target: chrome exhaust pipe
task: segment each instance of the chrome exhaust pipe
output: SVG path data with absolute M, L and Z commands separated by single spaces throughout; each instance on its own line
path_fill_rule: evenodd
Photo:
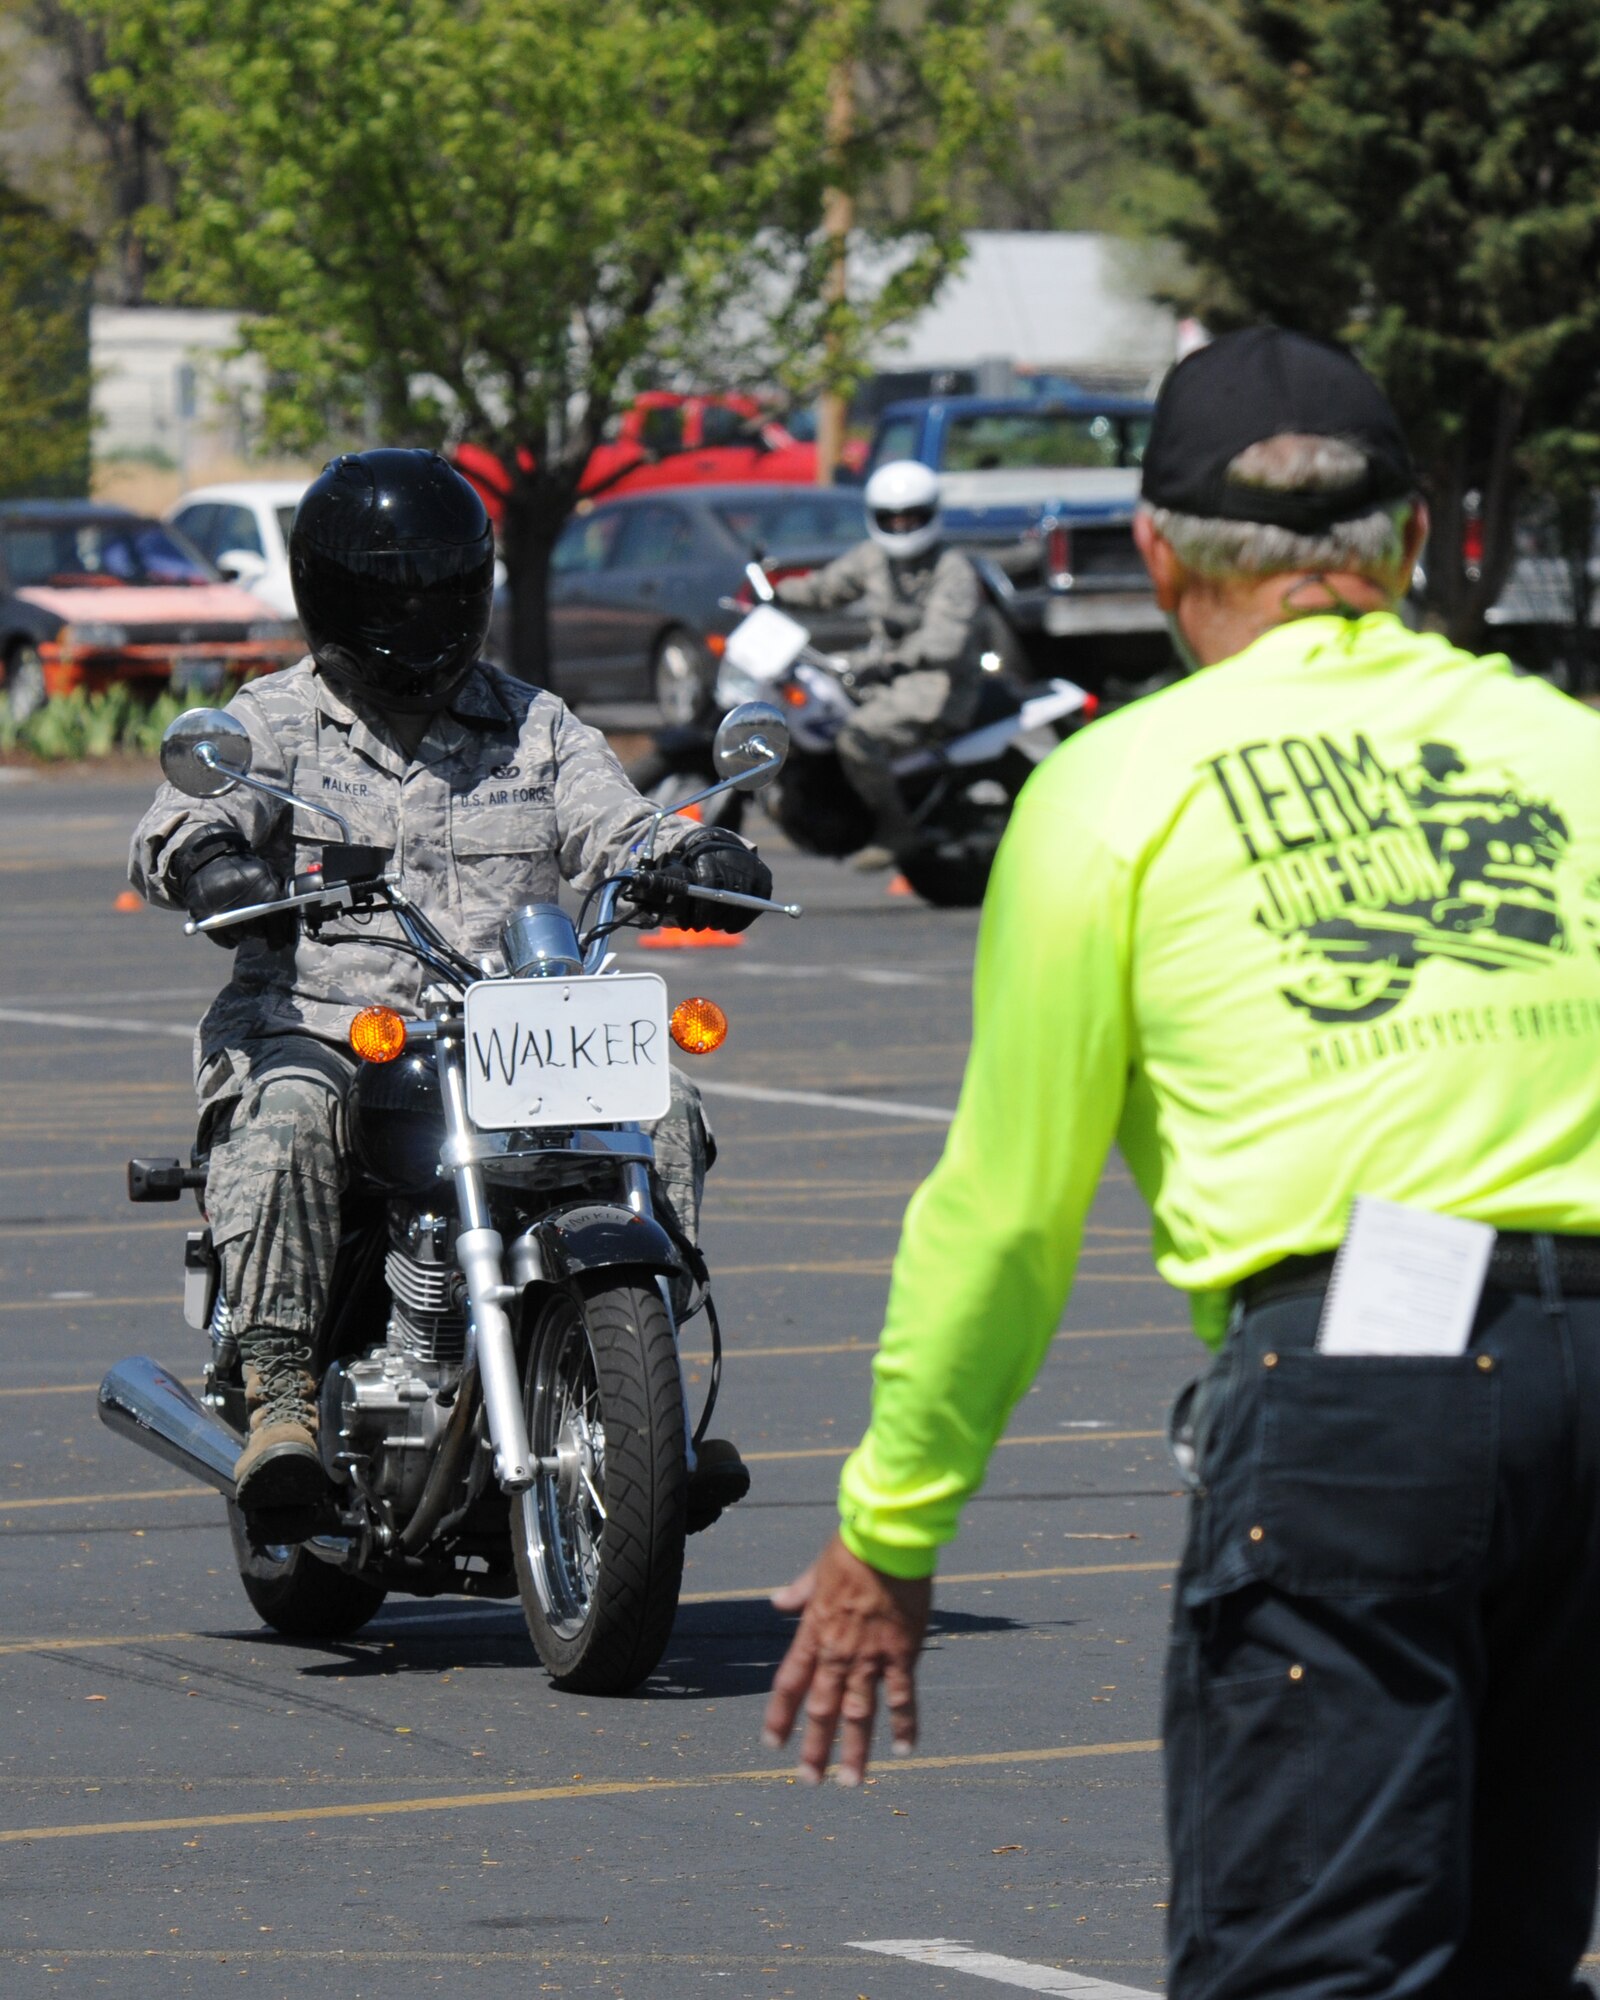
M 104 1377 L 98 1392 L 99 1416 L 108 1427 L 232 1499 L 235 1493 L 233 1470 L 244 1442 L 193 1397 L 190 1391 L 166 1369 L 148 1357 L 132 1357 L 115 1364 Z

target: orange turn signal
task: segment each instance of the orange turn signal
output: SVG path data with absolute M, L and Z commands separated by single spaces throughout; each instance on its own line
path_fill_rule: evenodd
M 388 1008 L 374 1005 L 362 1009 L 352 1020 L 349 1032 L 350 1045 L 358 1056 L 367 1062 L 384 1063 L 392 1061 L 403 1053 L 407 1038 L 406 1022 L 399 1014 Z
M 722 1045 L 728 1034 L 728 1019 L 722 1009 L 709 999 L 696 997 L 684 1000 L 674 1008 L 670 1021 L 670 1030 L 674 1043 L 687 1054 L 700 1055 L 711 1053 Z

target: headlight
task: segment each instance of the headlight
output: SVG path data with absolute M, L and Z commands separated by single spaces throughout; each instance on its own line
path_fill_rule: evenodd
M 129 633 L 125 627 L 108 623 L 82 623 L 66 625 L 58 635 L 58 645 L 64 650 L 120 650 L 129 644 Z
M 293 641 L 297 642 L 301 640 L 300 626 L 294 621 L 284 620 L 264 620 L 251 624 L 246 631 L 246 638 L 251 642 L 268 643 Z

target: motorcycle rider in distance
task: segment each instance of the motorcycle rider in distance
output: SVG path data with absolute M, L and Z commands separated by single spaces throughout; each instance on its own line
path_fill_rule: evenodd
M 563 880 L 585 890 L 624 867 L 653 817 L 599 733 L 574 718 L 559 699 L 481 662 L 493 592 L 493 532 L 476 492 L 430 451 L 380 449 L 334 459 L 303 496 L 288 540 L 292 583 L 310 657 L 244 687 L 228 710 L 249 731 L 257 774 L 343 815 L 356 842 L 384 851 L 409 894 L 457 949 L 478 962 L 497 950 L 500 923 L 521 904 L 556 900 Z M 360 920 L 371 942 L 363 952 L 314 938 L 282 914 L 207 933 L 235 955 L 232 975 L 196 1031 L 199 1151 L 209 1152 L 205 1202 L 246 1383 L 250 1436 L 236 1466 L 237 1499 L 253 1539 L 273 1545 L 305 1540 L 330 1489 L 317 1451 L 317 1344 L 341 1236 L 341 1200 L 351 1183 L 343 1100 L 354 1070 L 347 1035 L 355 1011 L 377 1002 L 413 1018 L 426 1014 L 426 972 L 405 950 L 394 918 L 380 911 Z M 133 836 L 129 878 L 150 901 L 201 919 L 285 896 L 295 875 L 318 866 L 333 825 L 245 787 L 198 801 L 165 784 Z M 695 901 L 697 886 L 768 895 L 772 878 L 752 848 L 729 833 L 667 818 L 658 837 L 659 906 L 671 923 L 740 930 L 756 914 Z M 696 1091 L 674 1074 L 672 1107 L 654 1131 L 661 1190 L 681 1231 L 694 1238 L 705 1169 L 713 1152 Z
M 914 843 L 916 832 L 893 772 L 895 759 L 942 735 L 957 733 L 975 712 L 981 684 L 981 589 L 976 568 L 965 555 L 944 545 L 938 476 L 918 461 L 898 460 L 877 468 L 864 488 L 869 539 L 817 571 L 775 584 L 776 599 L 789 608 L 827 610 L 853 606 L 876 627 L 875 643 L 855 670 L 856 685 L 871 689 L 837 739 L 838 758 L 853 788 L 875 815 L 876 844 L 857 855 L 854 865 L 862 869 L 890 866 L 896 852 Z

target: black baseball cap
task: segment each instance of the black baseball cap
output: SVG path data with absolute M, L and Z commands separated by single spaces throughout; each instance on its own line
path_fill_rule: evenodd
M 1185 358 L 1169 375 L 1159 395 L 1142 468 L 1142 497 L 1150 504 L 1190 515 L 1262 523 L 1311 534 L 1407 497 L 1416 490 L 1416 475 L 1404 434 L 1384 391 L 1345 347 L 1303 333 L 1267 326 L 1227 333 Z M 1278 491 L 1228 482 L 1227 466 L 1249 446 L 1286 434 L 1339 438 L 1360 450 L 1367 460 L 1366 476 L 1358 485 L 1335 492 Z

